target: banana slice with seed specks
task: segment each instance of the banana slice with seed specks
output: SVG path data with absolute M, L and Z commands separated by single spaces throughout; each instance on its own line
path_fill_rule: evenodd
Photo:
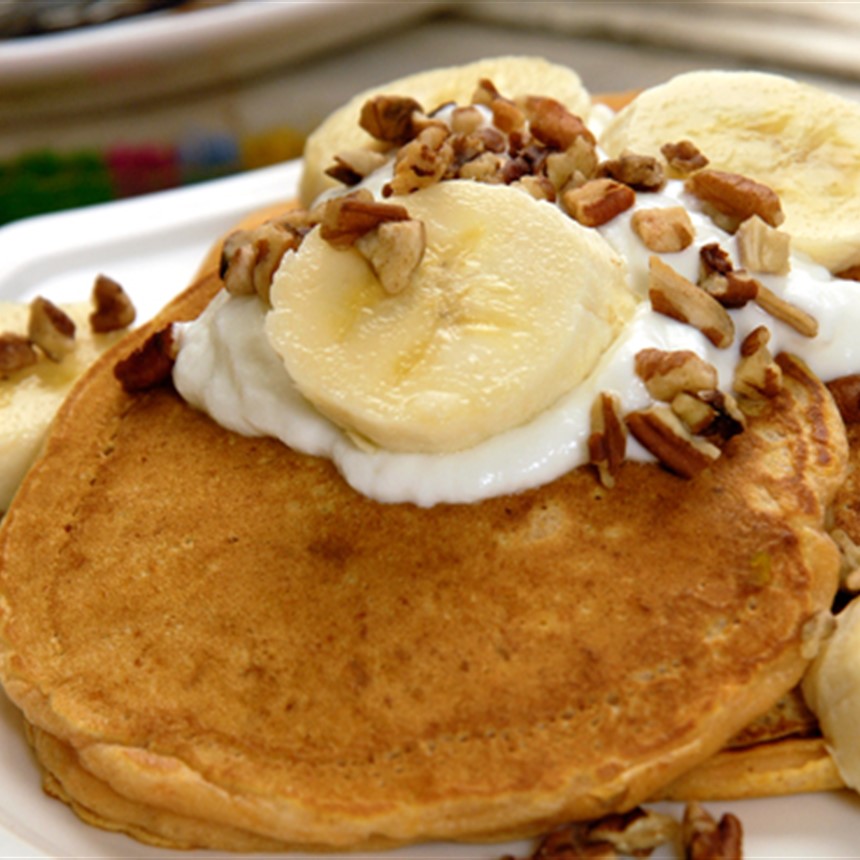
M 441 68 L 415 74 L 361 92 L 329 116 L 308 138 L 303 155 L 304 168 L 300 184 L 300 200 L 307 207 L 324 191 L 340 185 L 323 172 L 333 164 L 335 155 L 345 151 L 374 146 L 374 139 L 359 126 L 360 109 L 370 97 L 381 94 L 413 97 L 428 112 L 446 103 L 469 104 L 481 78 L 489 78 L 504 96 L 511 98 L 522 95 L 548 95 L 560 101 L 574 113 L 586 119 L 590 110 L 590 97 L 577 74 L 571 69 L 534 57 L 507 56 L 483 60 L 461 66 Z
M 632 313 L 635 301 L 627 285 L 625 264 L 597 232 L 580 226 L 551 204 L 539 202 L 515 188 L 456 180 L 438 184 L 397 200 L 426 228 L 426 249 L 408 287 L 396 295 L 386 293 L 366 261 L 356 249 L 337 250 L 320 237 L 318 228 L 306 237 L 298 251 L 284 259 L 274 281 L 265 331 L 299 389 L 321 412 L 341 426 L 391 451 L 434 452 L 460 450 L 529 420 L 583 379 Z
M 803 686 L 804 697 L 818 718 L 826 741 L 842 778 L 848 786 L 860 791 L 860 732 L 857 727 L 860 713 L 860 598 L 855 598 L 837 617 L 837 629 L 826 642 L 804 677 Z
M 663 144 L 689 138 L 710 161 L 710 167 L 744 174 L 770 186 L 779 194 L 787 220 L 780 228 L 791 234 L 793 245 L 836 273 L 860 262 L 860 105 L 820 89 L 773 74 L 753 72 L 705 71 L 684 74 L 642 93 L 607 126 L 599 143 L 613 157 L 627 149 L 643 154 L 658 155 Z

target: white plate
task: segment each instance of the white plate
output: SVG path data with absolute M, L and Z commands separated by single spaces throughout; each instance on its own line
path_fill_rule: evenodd
M 25 300 L 39 293 L 59 302 L 86 299 L 95 275 L 102 271 L 123 283 L 145 319 L 190 281 L 202 257 L 214 241 L 248 212 L 294 196 L 299 170 L 297 161 L 192 188 L 24 221 L 0 229 L 0 299 Z M 189 855 L 151 849 L 122 836 L 105 833 L 80 823 L 64 805 L 42 795 L 37 770 L 24 740 L 17 711 L 0 695 L 0 857 L 115 858 L 185 857 Z M 817 858 L 860 858 L 860 796 L 842 792 L 707 805 L 712 812 L 732 811 L 740 817 L 745 830 L 745 857 L 783 860 Z M 388 853 L 384 857 L 453 860 L 460 858 L 498 858 L 507 853 L 522 857 L 531 850 L 528 842 L 508 845 L 484 846 L 425 845 Z M 655 852 L 653 858 L 675 857 L 670 848 Z M 679 813 L 679 807 L 666 804 L 659 807 Z M 212 856 L 210 852 L 192 852 L 194 856 Z

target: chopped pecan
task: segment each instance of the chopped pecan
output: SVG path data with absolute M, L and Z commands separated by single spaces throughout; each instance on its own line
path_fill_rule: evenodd
M 634 856 L 647 855 L 656 848 L 675 839 L 679 831 L 679 824 L 675 819 L 668 815 L 637 807 L 626 813 L 610 815 L 588 826 L 586 840 L 609 843 L 621 854 Z
M 304 233 L 283 219 L 269 221 L 252 229 L 235 231 L 225 239 L 222 249 L 219 273 L 227 291 L 233 295 L 258 295 L 267 302 L 272 279 L 287 251 L 297 249 L 301 243 Z
M 784 275 L 790 270 L 790 235 L 769 225 L 756 214 L 741 223 L 736 233 L 741 265 L 745 268 L 754 272 Z
M 10 332 L 2 332 L 0 336 L 0 374 L 5 375 L 36 364 L 38 360 L 38 353 L 29 339 L 25 336 Z
M 359 125 L 373 137 L 378 140 L 397 146 L 407 143 L 416 136 L 415 115 L 424 113 L 421 104 L 411 97 L 380 94 L 367 100 L 361 108 L 359 120 Z
M 177 348 L 171 324 L 150 335 L 144 343 L 115 365 L 114 375 L 126 392 L 133 393 L 156 387 L 169 379 L 176 359 Z
M 635 371 L 645 384 L 648 391 L 656 400 L 670 402 L 681 391 L 691 392 L 708 391 L 716 388 L 718 381 L 718 375 L 715 367 L 691 351 L 687 350 L 666 351 L 653 348 L 646 348 L 638 352 L 635 357 Z
M 453 133 L 460 134 L 469 134 L 476 131 L 484 125 L 484 114 L 476 106 L 470 105 L 468 106 L 458 106 L 452 110 L 450 120 L 450 126 Z
M 605 161 L 600 164 L 598 170 L 598 176 L 606 176 L 628 185 L 638 191 L 658 191 L 665 183 L 665 177 L 663 168 L 660 162 L 652 156 L 642 155 L 631 153 L 624 153 L 618 158 Z
M 726 308 L 739 308 L 754 300 L 758 292 L 759 282 L 742 272 L 736 271 L 728 253 L 717 243 L 710 243 L 700 248 L 700 269 L 698 281 L 699 286 Z
M 485 183 L 500 183 L 504 181 L 502 171 L 506 162 L 501 156 L 490 151 L 486 151 L 459 166 L 456 174 L 458 178 L 469 179 Z
M 531 860 L 617 860 L 618 855 L 611 843 L 591 840 L 587 837 L 587 825 L 576 823 L 559 828 L 544 836 L 531 856 Z
M 543 163 L 543 171 L 555 188 L 560 191 L 569 187 L 576 187 L 582 185 L 586 180 L 595 178 L 598 165 L 598 159 L 596 147 L 583 137 L 579 137 L 564 151 L 547 153 Z
M 631 226 L 634 232 L 648 249 L 655 253 L 674 253 L 685 249 L 692 243 L 695 233 L 692 222 L 686 210 L 682 207 L 660 207 L 640 210 L 633 213 L 631 220 Z
M 596 142 L 594 136 L 582 120 L 560 102 L 550 97 L 538 96 L 527 96 L 520 102 L 529 121 L 530 133 L 542 143 L 559 150 L 567 150 L 578 138 L 583 137 L 594 146 Z
M 65 312 L 44 297 L 37 297 L 30 304 L 28 331 L 29 340 L 40 348 L 50 360 L 58 361 L 74 350 L 76 325 Z
M 492 99 L 489 106 L 493 116 L 493 124 L 501 131 L 508 134 L 524 129 L 526 124 L 526 116 L 522 109 L 512 102 L 502 97 Z
M 635 201 L 635 192 L 628 186 L 607 178 L 587 180 L 583 185 L 564 191 L 561 198 L 565 210 L 576 220 L 586 226 L 595 227 L 603 225 L 631 207 Z
M 720 456 L 720 449 L 711 443 L 692 434 L 668 405 L 656 404 L 648 408 L 630 413 L 626 417 L 626 423 L 630 432 L 647 450 L 651 452 L 664 467 L 678 476 L 689 479 L 693 478 L 713 463 Z
M 686 860 L 742 860 L 742 827 L 738 818 L 729 813 L 723 814 L 718 823 L 697 801 L 686 805 L 682 823 L 682 842 Z
M 448 129 L 434 126 L 427 128 L 399 150 L 395 159 L 394 172 L 391 180 L 382 191 L 386 195 L 404 195 L 436 183 L 443 178 L 455 162 L 455 154 Z
M 653 309 L 657 312 L 691 325 L 698 329 L 715 345 L 720 348 L 726 348 L 732 343 L 734 336 L 734 324 L 724 307 L 706 292 L 685 278 L 654 254 L 649 261 L 649 296 Z
M 118 282 L 100 273 L 93 284 L 92 297 L 94 309 L 89 316 L 90 328 L 97 333 L 103 333 L 120 330 L 132 325 L 136 317 L 136 311 L 133 304 L 125 291 Z
M 676 176 L 686 176 L 707 166 L 709 161 L 692 141 L 686 140 L 664 144 L 661 148 L 661 153 L 664 157 L 671 172 Z
M 390 294 L 398 294 L 407 287 L 424 254 L 426 243 L 424 226 L 422 222 L 412 219 L 403 221 L 391 221 L 380 224 L 377 228 L 359 238 L 355 244 L 356 249 L 366 258 L 377 276 L 384 290 Z
M 345 185 L 350 186 L 356 185 L 384 164 L 388 160 L 384 154 L 371 149 L 364 149 L 360 148 L 339 153 L 334 156 L 335 163 L 326 169 L 325 173 Z
M 736 226 L 754 215 L 758 215 L 770 226 L 778 226 L 784 219 L 779 197 L 770 187 L 739 174 L 709 169 L 704 169 L 695 173 L 686 180 L 685 187 L 692 194 L 732 221 Z
M 385 222 L 402 221 L 408 220 L 409 214 L 406 208 L 400 205 L 380 202 L 376 201 L 368 190 L 363 190 L 339 197 L 332 198 L 326 202 L 320 227 L 320 236 L 334 247 L 340 249 L 352 247 L 358 239 Z
M 836 403 L 844 423 L 860 423 L 860 374 L 851 374 L 828 381 L 827 386 Z
M 785 323 L 804 336 L 812 338 L 818 334 L 818 323 L 816 319 L 806 312 L 777 295 L 759 282 L 755 299 L 756 303 L 771 316 Z
M 860 264 L 856 264 L 843 269 L 835 274 L 835 277 L 849 280 L 860 281 Z
M 673 411 L 681 419 L 691 432 L 717 444 L 725 442 L 744 431 L 747 419 L 732 396 L 716 389 L 694 393 L 680 392 L 674 397 L 670 404 Z
M 471 98 L 472 104 L 480 104 L 488 106 L 496 99 L 502 98 L 501 94 L 491 79 L 487 78 L 481 78 L 478 82 Z
M 621 413 L 620 399 L 614 394 L 602 391 L 592 404 L 590 420 L 591 424 L 588 445 L 590 462 L 596 467 L 602 485 L 609 488 L 614 486 L 616 476 L 625 457 L 627 432 Z
M 544 200 L 550 202 L 555 202 L 556 198 L 556 192 L 554 186 L 548 178 L 544 176 L 525 175 L 518 180 L 512 185 L 524 190 L 537 200 Z
M 740 395 L 754 400 L 776 396 L 782 388 L 783 380 L 782 370 L 775 361 L 768 347 L 770 333 L 766 327 L 759 326 L 747 335 L 741 343 L 740 352 L 741 357 L 735 368 L 733 384 L 734 390 Z

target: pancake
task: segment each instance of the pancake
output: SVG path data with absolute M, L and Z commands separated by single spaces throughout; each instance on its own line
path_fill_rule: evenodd
M 611 491 L 600 486 L 590 468 L 580 468 L 541 488 L 469 505 L 440 505 L 430 509 L 374 502 L 349 488 L 328 461 L 295 453 L 276 441 L 231 434 L 185 404 L 168 385 L 130 396 L 114 378 L 114 364 L 169 320 L 194 318 L 221 285 L 209 274 L 94 366 L 61 409 L 44 453 L 17 494 L 0 532 L 0 671 L 5 688 L 29 723 L 48 787 L 89 821 L 164 845 L 235 850 L 306 847 L 373 848 L 429 839 L 501 840 L 634 807 L 710 756 L 797 683 L 807 663 L 809 625 L 829 607 L 837 586 L 838 552 L 824 530 L 825 511 L 845 474 L 845 428 L 825 387 L 796 360 L 780 356 L 786 384 L 706 473 L 686 482 L 649 463 L 625 462 Z

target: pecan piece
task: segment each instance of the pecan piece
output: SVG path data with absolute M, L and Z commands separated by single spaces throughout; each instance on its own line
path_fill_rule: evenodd
M 324 170 L 326 174 L 345 185 L 350 186 L 356 185 L 384 164 L 388 160 L 384 154 L 371 149 L 364 149 L 360 148 L 339 153 L 334 156 L 334 164 Z
M 770 315 L 788 325 L 804 336 L 812 338 L 818 334 L 818 323 L 816 319 L 806 312 L 777 295 L 759 282 L 755 300 L 757 304 Z
M 361 108 L 358 124 L 373 137 L 378 140 L 397 146 L 407 143 L 416 136 L 415 114 L 423 114 L 423 109 L 419 102 L 410 97 L 380 94 L 367 100 Z
M 395 159 L 393 177 L 383 190 L 384 196 L 397 195 L 404 195 L 436 183 L 443 178 L 455 162 L 455 152 L 447 128 L 433 126 L 427 128 L 399 150 Z
M 621 854 L 634 856 L 647 855 L 656 848 L 675 839 L 679 831 L 679 823 L 672 816 L 637 807 L 626 813 L 610 815 L 588 826 L 586 840 L 609 843 Z
M 319 235 L 337 249 L 351 248 L 359 238 L 385 222 L 402 221 L 408 220 L 409 214 L 405 207 L 400 205 L 377 202 L 369 191 L 364 190 L 339 197 L 331 198 L 325 205 Z
M 616 476 L 625 457 L 627 430 L 622 418 L 620 400 L 616 394 L 601 392 L 592 405 L 590 419 L 591 423 L 588 447 L 590 462 L 596 467 L 601 484 L 609 489 L 614 485 Z
M 627 185 L 638 191 L 658 191 L 665 183 L 665 177 L 663 168 L 660 162 L 652 156 L 642 155 L 631 153 L 623 153 L 619 158 L 605 161 L 600 164 L 598 170 L 598 176 L 604 176 L 614 179 Z
M 426 244 L 425 232 L 423 223 L 415 220 L 385 222 L 356 241 L 355 247 L 368 261 L 385 291 L 392 295 L 402 292 L 408 285 L 423 256 Z
M 76 325 L 65 312 L 44 297 L 37 297 L 31 302 L 28 324 L 28 336 L 30 341 L 38 346 L 50 360 L 57 362 L 74 350 Z
M 782 370 L 775 361 L 768 347 L 771 334 L 765 326 L 759 326 L 747 335 L 742 342 L 740 348 L 741 357 L 735 369 L 733 384 L 734 390 L 740 395 L 754 400 L 776 396 L 782 388 L 783 380 Z
M 631 218 L 631 226 L 634 232 L 648 249 L 655 253 L 674 253 L 685 249 L 692 243 L 695 233 L 692 222 L 686 210 L 682 206 L 644 209 L 634 212 Z
M 740 308 L 756 298 L 760 286 L 758 281 L 741 272 L 736 271 L 727 252 L 716 243 L 710 243 L 700 248 L 700 270 L 698 285 L 719 302 L 724 308 Z
M 118 282 L 100 273 L 94 283 L 92 293 L 92 301 L 95 307 L 89 318 L 90 328 L 97 333 L 104 333 L 120 330 L 129 326 L 133 323 L 136 317 L 136 310 L 128 295 Z
M 666 469 L 683 478 L 691 479 L 711 465 L 720 455 L 720 449 L 711 443 L 692 434 L 668 405 L 656 404 L 648 408 L 630 413 L 626 417 L 626 423 L 630 432 Z
M 723 815 L 718 822 L 696 801 L 686 805 L 682 823 L 682 842 L 687 860 L 742 860 L 742 827 L 739 820 L 733 815 L 729 813 Z
M 747 419 L 732 396 L 716 389 L 708 391 L 701 391 L 694 394 L 686 391 L 679 392 L 671 401 L 671 408 L 693 434 L 704 437 L 716 444 L 724 443 L 734 436 L 744 431 Z
M 682 391 L 693 392 L 712 390 L 716 388 L 718 380 L 717 369 L 690 350 L 665 351 L 654 348 L 646 348 L 638 352 L 635 357 L 635 371 L 645 384 L 648 391 L 656 400 L 669 402 Z
M 827 386 L 836 403 L 844 423 L 860 423 L 860 374 L 853 374 L 834 379 L 828 382 Z
M 595 177 L 598 165 L 598 158 L 595 146 L 583 137 L 578 137 L 569 147 L 562 151 L 548 153 L 543 162 L 542 170 L 553 185 L 558 190 L 582 185 L 585 181 Z
M 526 96 L 521 103 L 529 122 L 531 134 L 544 145 L 560 150 L 567 150 L 578 138 L 583 137 L 592 145 L 596 144 L 596 139 L 581 118 L 572 113 L 560 102 L 550 97 L 538 96 Z
M 736 225 L 757 214 L 770 226 L 778 226 L 784 219 L 779 197 L 770 187 L 739 174 L 709 169 L 704 169 L 694 174 L 685 181 L 685 189 L 731 221 Z
M 732 343 L 734 336 L 734 324 L 724 307 L 706 292 L 685 278 L 655 255 L 649 258 L 649 296 L 653 309 L 657 312 L 691 325 L 698 329 L 717 347 L 726 348 Z
M 677 142 L 664 144 L 661 148 L 661 153 L 664 157 L 671 172 L 677 176 L 686 176 L 707 166 L 709 162 L 694 143 L 688 140 L 684 140 Z
M 151 334 L 144 343 L 115 365 L 113 374 L 126 392 L 133 393 L 156 387 L 170 378 L 177 354 L 177 346 L 171 324 Z
M 32 343 L 27 337 L 11 332 L 0 333 L 0 374 L 5 375 L 36 364 L 38 360 L 38 354 Z
M 860 281 L 860 263 L 841 270 L 835 274 L 835 277 L 848 280 Z
M 562 195 L 562 202 L 565 209 L 575 220 L 588 227 L 596 227 L 607 223 L 621 213 L 632 207 L 635 201 L 635 192 L 628 186 L 607 178 L 599 178 L 586 181 L 582 186 L 566 190 Z
M 782 275 L 787 274 L 790 268 L 790 235 L 769 225 L 756 214 L 741 223 L 736 233 L 741 265 L 746 269 L 756 272 Z

